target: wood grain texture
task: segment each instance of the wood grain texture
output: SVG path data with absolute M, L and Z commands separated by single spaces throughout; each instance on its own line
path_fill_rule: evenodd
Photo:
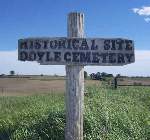
M 84 66 L 74 65 L 66 65 L 66 77 L 67 75 L 66 84 L 66 121 L 65 136 L 65 140 L 83 140 L 83 119 L 84 101 Z M 84 15 L 81 13 L 70 13 L 68 17 L 68 37 L 84 37 Z
M 131 40 L 120 38 L 112 38 L 114 39 L 109 38 L 105 39 L 101 38 L 85 38 L 65 37 L 67 38 L 62 37 L 58 38 L 59 37 L 55 38 L 34 38 L 20 39 L 18 42 L 18 59 L 22 61 L 36 61 L 42 65 L 89 65 L 110 66 L 120 66 L 132 63 L 135 61 L 134 50 L 134 42 Z M 74 36 L 79 35 L 83 36 L 83 34 L 79 33 L 76 31 L 74 35 L 72 31 L 70 31 L 72 32 L 68 35 L 72 35 Z M 78 26 L 82 29 L 80 23 Z M 71 30 L 75 29 L 73 28 L 69 27 Z M 68 23 L 68 25 L 73 25 L 70 23 Z

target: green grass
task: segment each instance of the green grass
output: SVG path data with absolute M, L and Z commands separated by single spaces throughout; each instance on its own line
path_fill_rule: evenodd
M 88 93 L 85 97 L 85 102 L 84 125 L 84 140 L 150 140 L 150 87 L 122 87 L 114 90 L 106 86 L 101 87 L 88 87 L 87 89 Z M 23 97 L 0 97 L 0 140 L 64 140 L 65 115 L 64 106 L 64 95 L 50 94 L 48 95 L 43 95 Z

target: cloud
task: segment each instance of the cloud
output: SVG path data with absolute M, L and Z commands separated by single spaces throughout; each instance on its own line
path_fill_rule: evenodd
M 17 55 L 18 57 L 17 51 L 0 51 L 0 74 L 4 73 L 5 74 L 9 74 L 9 71 L 14 70 L 16 74 L 52 74 L 65 75 L 65 68 L 64 66 L 52 65 L 47 66 L 45 65 L 40 65 L 36 62 L 26 62 L 28 61 L 24 62 L 18 61 Z
M 132 76 L 150 76 L 150 50 L 135 50 L 135 63 L 129 64 L 130 65 L 118 66 L 111 66 L 113 67 L 107 66 L 102 66 L 98 67 L 100 66 L 92 67 L 87 67 L 86 70 L 92 72 L 92 71 L 95 72 L 97 71 L 104 72 L 102 71 L 106 72 L 111 73 L 115 75 L 119 73 L 119 74 L 123 75 Z
M 137 13 L 139 10 L 139 8 L 134 8 L 132 9 L 134 13 Z
M 17 60 L 17 51 L 0 51 L 0 74 L 4 73 L 5 74 L 9 74 L 10 69 L 11 70 L 13 70 L 17 73 L 15 74 L 49 74 L 51 75 L 56 74 L 61 75 L 65 75 L 65 66 L 55 65 L 39 65 L 38 63 L 34 62 L 22 62 Z M 104 72 L 111 73 L 115 75 L 119 73 L 122 75 L 135 76 L 150 76 L 150 50 L 135 50 L 135 63 L 123 66 L 86 66 L 85 69 L 88 73 L 99 72 Z
M 150 17 L 148 18 L 144 18 L 144 19 L 148 24 L 150 21 Z
M 148 23 L 150 22 L 150 7 L 143 6 L 142 8 L 133 8 L 132 11 L 140 16 L 145 16 L 144 20 Z
M 134 8 L 132 9 L 134 13 L 135 13 L 141 16 L 150 16 L 150 7 L 143 6 L 142 8 Z

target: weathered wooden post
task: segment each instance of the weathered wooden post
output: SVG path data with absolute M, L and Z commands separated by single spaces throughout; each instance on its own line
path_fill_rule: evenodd
M 68 37 L 53 37 L 35 38 L 31 38 L 19 39 L 18 44 L 18 59 L 22 61 L 36 61 L 42 65 L 66 65 L 66 78 L 67 76 L 66 83 L 66 117 L 65 140 L 83 140 L 83 119 L 84 97 L 84 73 L 83 69 L 85 65 L 113 66 L 120 66 L 132 63 L 135 61 L 134 50 L 134 43 L 132 40 L 120 38 L 84 38 L 84 17 L 83 13 L 70 13 L 68 17 Z
M 84 66 L 82 65 L 75 65 L 69 64 L 71 65 L 66 65 L 66 107 L 66 120 L 65 139 L 68 140 L 83 140 L 83 117 L 84 99 Z M 84 15 L 81 13 L 70 13 L 68 16 L 68 37 L 77 37 L 82 38 L 84 35 Z

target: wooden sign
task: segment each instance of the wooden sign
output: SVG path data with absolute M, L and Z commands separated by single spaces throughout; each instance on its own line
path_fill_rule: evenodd
M 19 60 L 24 61 L 36 61 L 40 63 L 42 65 L 67 65 L 71 64 L 76 65 L 100 65 L 104 66 L 119 65 L 123 65 L 127 64 L 132 63 L 135 61 L 134 54 L 134 44 L 132 40 L 125 39 L 119 38 L 109 38 L 105 39 L 99 38 L 69 38 L 61 37 L 59 38 L 34 38 L 20 39 L 18 45 L 19 43 L 18 50 L 18 56 Z

